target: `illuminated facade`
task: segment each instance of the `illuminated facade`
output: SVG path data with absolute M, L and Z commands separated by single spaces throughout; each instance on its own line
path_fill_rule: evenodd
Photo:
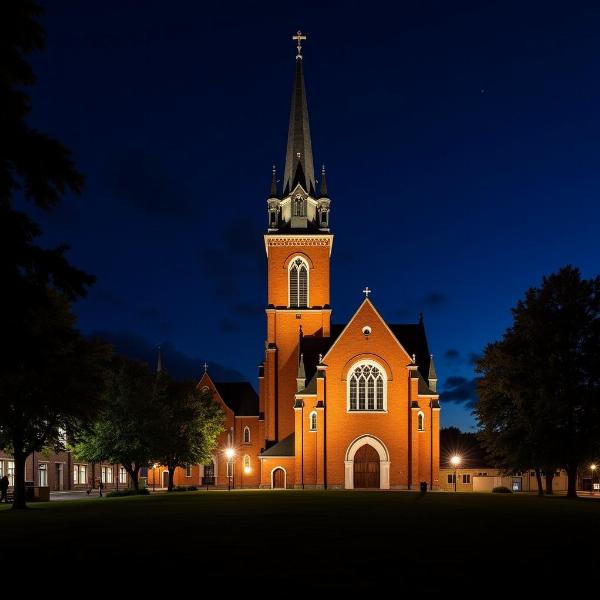
M 258 395 L 253 415 L 249 401 L 243 414 L 236 413 L 234 396 L 227 400 L 206 372 L 198 385 L 212 387 L 218 402 L 223 402 L 229 427 L 219 444 L 236 448 L 233 470 L 238 486 L 244 473 L 245 485 L 269 488 L 418 488 L 421 481 L 436 489 L 439 485 L 439 396 L 436 390 L 437 377 L 427 342 L 423 321 L 407 324 L 386 324 L 364 289 L 365 297 L 348 324 L 331 324 L 330 265 L 333 241 L 330 223 L 331 205 L 324 168 L 318 182 L 315 177 L 300 42 L 299 34 L 288 136 L 285 169 L 280 187 L 274 169 L 270 195 L 267 199 L 267 232 L 264 237 L 268 275 L 265 356 L 259 368 Z M 225 469 L 224 459 L 216 457 L 218 471 Z M 243 441 L 247 426 L 251 442 Z

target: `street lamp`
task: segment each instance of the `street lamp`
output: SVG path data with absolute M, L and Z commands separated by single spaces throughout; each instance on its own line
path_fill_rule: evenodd
M 590 465 L 591 475 L 591 493 L 593 496 L 594 492 L 594 476 L 597 466 L 597 465 L 593 463 L 593 464 Z
M 461 458 L 459 455 L 455 455 L 451 457 L 450 462 L 454 468 L 454 490 L 456 493 L 457 489 L 457 468 L 460 466 L 461 462 Z
M 153 492 L 155 492 L 156 478 L 156 469 L 158 465 L 159 464 L 155 463 L 153 465 Z
M 231 491 L 231 487 L 233 472 L 233 461 L 235 454 L 235 450 L 230 447 L 225 450 L 225 455 L 227 459 L 228 463 L 228 491 Z

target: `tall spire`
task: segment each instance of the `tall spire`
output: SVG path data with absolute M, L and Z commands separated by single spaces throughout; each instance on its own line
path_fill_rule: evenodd
M 284 196 L 290 194 L 299 182 L 310 195 L 315 196 L 315 179 L 307 104 L 303 71 L 303 61 L 301 41 L 307 37 L 299 31 L 293 39 L 298 41 L 293 92 L 291 106 L 283 187 Z
M 434 363 L 433 356 L 431 353 L 430 358 L 430 363 L 428 377 L 429 386 L 432 391 L 436 392 L 437 380 L 437 375 Z

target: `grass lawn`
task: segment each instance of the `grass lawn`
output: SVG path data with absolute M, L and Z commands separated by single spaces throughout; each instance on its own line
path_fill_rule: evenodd
M 25 569 L 33 567 L 35 574 L 68 565 L 65 582 L 78 564 L 93 581 L 102 581 L 103 574 L 133 572 L 142 589 L 171 573 L 172 590 L 223 586 L 229 589 L 255 584 L 257 590 L 290 592 L 306 590 L 311 586 L 384 592 L 384 581 L 399 592 L 417 587 L 454 593 L 476 589 L 490 593 L 503 590 L 512 595 L 522 589 L 548 589 L 570 580 L 566 567 L 576 564 L 576 579 L 587 591 L 591 573 L 598 580 L 600 545 L 600 501 L 514 495 L 431 493 L 422 496 L 416 493 L 292 491 L 216 491 L 161 494 L 153 496 L 32 504 L 30 510 L 19 512 L 0 507 L 0 535 L 3 571 L 19 556 Z

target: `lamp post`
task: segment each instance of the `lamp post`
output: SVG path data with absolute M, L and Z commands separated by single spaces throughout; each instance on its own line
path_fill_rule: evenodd
M 457 468 L 460 466 L 461 462 L 461 457 L 457 455 L 455 455 L 451 457 L 450 462 L 454 468 L 454 490 L 456 493 L 457 489 Z
M 225 455 L 227 459 L 228 465 L 228 491 L 231 491 L 231 487 L 233 474 L 233 461 L 235 454 L 235 452 L 233 448 L 230 447 L 225 450 Z
M 597 466 L 597 465 L 593 463 L 593 464 L 590 465 L 591 477 L 591 493 L 593 496 L 594 492 L 594 477 Z
M 156 478 L 156 473 L 157 463 L 154 463 L 153 466 L 153 492 L 155 492 Z

